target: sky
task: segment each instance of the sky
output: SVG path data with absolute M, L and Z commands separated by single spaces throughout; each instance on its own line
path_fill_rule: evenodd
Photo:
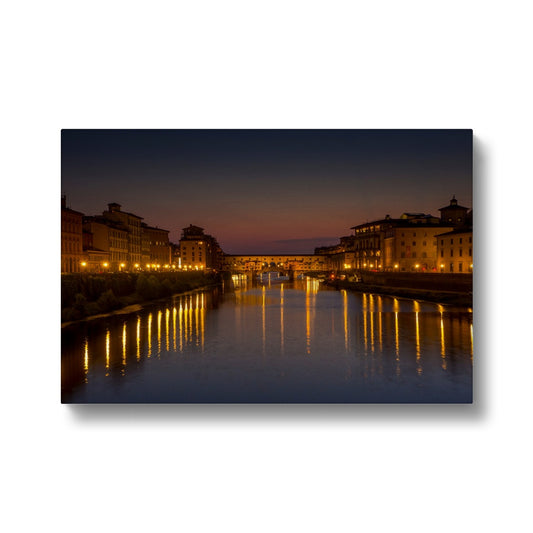
M 217 239 L 226 254 L 293 253 L 313 253 L 315 247 L 338 243 L 340 236 L 349 235 L 353 226 L 389 215 L 394 218 L 405 212 L 422 212 L 439 216 L 438 208 L 446 206 L 454 194 L 460 205 L 472 207 L 472 130 L 62 130 L 61 190 L 67 199 L 67 206 L 88 215 L 101 214 L 111 202 L 120 203 L 123 210 L 142 216 L 147 224 L 170 230 L 170 241 L 178 243 L 182 229 L 190 224 L 199 226 Z

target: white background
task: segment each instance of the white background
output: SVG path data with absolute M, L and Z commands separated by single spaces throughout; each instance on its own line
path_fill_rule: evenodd
M 531 22 L 527 2 L 409 1 L 304 1 L 76 2 L 3 2 L 0 14 L 1 65 L 2 289 L 1 351 L 2 459 L 2 531 L 15 532 L 260 531 L 394 531 L 531 531 L 531 388 L 530 191 L 531 171 Z M 247 406 L 238 408 L 223 406 L 65 406 L 60 404 L 59 251 L 60 128 L 136 128 L 305 127 L 322 128 L 473 128 L 475 136 L 476 295 L 475 308 L 475 404 L 471 406 Z

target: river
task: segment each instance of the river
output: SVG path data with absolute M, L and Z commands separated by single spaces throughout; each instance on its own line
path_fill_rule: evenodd
M 362 293 L 354 293 L 324 288 L 315 280 L 250 285 L 245 279 L 236 277 L 228 286 L 180 295 L 148 305 L 133 313 L 113 315 L 62 327 L 62 403 L 468 403 L 472 400 L 473 333 L 471 309 Z

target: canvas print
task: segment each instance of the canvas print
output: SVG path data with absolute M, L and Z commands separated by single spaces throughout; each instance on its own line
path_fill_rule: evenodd
M 237 130 L 63 130 L 61 136 L 61 396 L 62 403 L 225 403 L 472 403 L 473 362 L 473 291 L 472 130 Z

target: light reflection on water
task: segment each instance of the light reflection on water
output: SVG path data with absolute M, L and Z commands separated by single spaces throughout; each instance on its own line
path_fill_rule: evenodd
M 342 402 L 470 402 L 472 395 L 473 326 L 471 310 L 378 295 L 321 289 L 317 280 L 252 285 L 242 280 L 223 294 L 219 289 L 177 296 L 129 315 L 116 315 L 67 327 L 62 330 L 62 396 L 64 402 L 299 402 Z

